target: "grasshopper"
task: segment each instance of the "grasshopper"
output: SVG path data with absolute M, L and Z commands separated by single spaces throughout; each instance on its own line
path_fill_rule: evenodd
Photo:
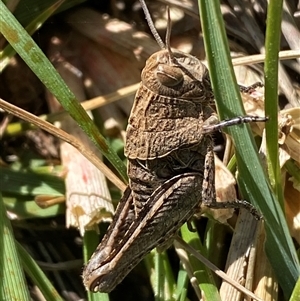
M 128 159 L 128 168 L 129 184 L 117 208 L 112 224 L 83 271 L 83 281 L 86 288 L 94 292 L 111 292 L 138 263 L 155 247 L 165 248 L 170 245 L 179 228 L 205 207 L 217 209 L 232 208 L 247 208 L 252 214 L 257 215 L 255 208 L 245 201 L 236 200 L 223 203 L 216 202 L 216 196 L 214 182 L 214 158 L 212 133 L 225 127 L 249 122 L 266 121 L 266 118 L 249 116 L 237 117 L 233 119 L 219 122 L 217 116 L 212 107 L 214 99 L 207 68 L 195 57 L 170 48 L 170 20 L 167 29 L 166 45 L 162 42 L 155 28 L 145 3 L 141 1 L 149 26 L 161 49 L 148 59 L 141 75 L 141 84 L 136 94 L 134 104 L 129 119 L 126 135 L 125 155 Z

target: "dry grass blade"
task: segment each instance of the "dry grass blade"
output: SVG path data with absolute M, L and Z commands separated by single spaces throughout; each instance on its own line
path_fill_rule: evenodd
M 235 280 L 242 284 L 251 291 L 254 291 L 253 283 L 249 283 L 249 279 L 254 279 L 253 275 L 249 274 L 250 269 L 252 273 L 258 263 L 254 261 L 250 262 L 249 257 L 252 249 L 256 234 L 258 223 L 246 212 L 242 210 L 240 214 L 237 222 L 235 227 L 234 234 L 232 239 L 230 248 L 225 269 L 226 273 L 230 278 Z M 241 293 L 225 282 L 223 282 L 220 289 L 220 293 L 223 301 L 229 299 L 233 301 L 241 299 Z M 256 295 L 260 298 L 262 296 Z
M 75 147 L 77 149 L 93 163 L 98 169 L 102 171 L 105 176 L 116 186 L 123 192 L 125 190 L 126 186 L 105 164 L 96 157 L 94 153 L 86 149 L 84 145 L 79 141 L 70 135 L 47 122 L 30 113 L 27 112 L 13 105 L 12 105 L 1 99 L 0 100 L 0 107 L 4 110 L 13 115 L 33 124 L 42 129 L 52 134 Z
M 124 98 L 128 96 L 133 96 L 136 92 L 140 84 L 136 83 L 137 84 L 130 85 L 123 88 L 118 89 L 114 92 L 103 96 L 98 96 L 82 102 L 82 106 L 83 106 L 85 110 L 92 110 L 108 104 L 119 100 Z
M 193 255 L 194 256 L 203 263 L 217 275 L 234 287 L 246 295 L 258 301 L 263 301 L 262 299 L 258 297 L 250 291 L 234 280 L 229 277 L 222 271 L 194 249 L 191 247 L 183 240 L 179 237 L 177 237 L 175 242 L 174 243 L 175 247 L 178 248 L 182 248 Z
M 243 57 L 233 58 L 232 61 L 233 66 L 244 65 L 248 65 L 260 63 L 263 63 L 265 59 L 265 54 L 259 54 L 255 55 L 248 55 Z M 300 50 L 288 50 L 284 51 L 280 51 L 278 55 L 280 60 L 284 60 L 299 59 L 300 57 Z

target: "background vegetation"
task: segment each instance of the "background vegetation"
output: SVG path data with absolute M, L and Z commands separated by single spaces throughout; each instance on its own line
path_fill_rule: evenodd
M 107 223 L 127 181 L 123 145 L 124 131 L 145 60 L 159 48 L 151 36 L 142 11 L 137 1 L 8 1 L 0 1 L 1 59 L 0 106 L 3 110 L 1 116 L 0 213 L 0 269 L 0 300 L 13 300 L 125 300 L 200 300 L 202 294 L 209 300 L 240 300 L 244 297 L 230 285 L 223 282 L 179 245 L 162 254 L 153 251 L 111 294 L 86 294 L 80 277 L 83 264 L 88 259 L 100 240 L 95 229 L 103 236 Z M 227 129 L 233 141 L 220 134 L 216 135 L 216 152 L 238 181 L 238 195 L 230 179 L 231 174 L 218 162 L 216 171 L 217 193 L 220 201 L 237 197 L 250 201 L 263 215 L 263 221 L 257 222 L 246 212 L 208 213 L 209 219 L 202 218 L 194 223 L 197 233 L 191 233 L 185 225 L 181 230 L 182 238 L 237 281 L 241 282 L 262 300 L 299 300 L 299 264 L 297 252 L 299 248 L 299 164 L 300 160 L 299 59 L 300 55 L 299 10 L 295 1 L 221 1 L 150 1 L 149 8 L 161 36 L 165 36 L 166 24 L 166 4 L 171 6 L 172 31 L 171 46 L 207 60 L 220 120 L 248 114 L 270 117 L 264 132 L 264 125 L 238 126 Z M 249 85 L 256 81 L 264 82 L 266 89 L 240 95 L 235 78 L 243 85 Z M 289 59 L 278 64 L 279 50 L 290 50 L 279 55 Z M 78 151 L 59 141 L 47 132 L 72 144 Z M 244 66 L 232 69 L 229 57 L 233 57 L 234 64 Z M 259 58 L 248 57 L 255 54 L 266 54 Z M 196 277 L 191 286 L 189 278 L 192 274 Z M 23 122 L 16 117 L 22 118 L 32 123 Z

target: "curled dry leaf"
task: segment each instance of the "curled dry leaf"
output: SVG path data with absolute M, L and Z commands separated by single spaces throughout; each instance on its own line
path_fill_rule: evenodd
M 284 152 L 288 154 L 288 156 L 295 160 L 296 162 L 300 163 L 300 107 L 295 107 L 297 108 L 292 108 L 280 111 L 279 116 L 279 141 L 280 147 Z M 280 164 L 282 167 L 285 162 L 280 162 Z
M 286 162 L 291 158 L 300 164 L 300 151 L 299 153 L 300 145 L 300 107 L 280 111 L 278 118 L 278 132 L 279 154 L 279 163 L 282 168 Z M 261 146 L 261 150 L 260 150 L 262 154 L 266 154 L 265 132 L 263 132 L 263 141 Z
M 300 107 L 296 107 L 294 108 L 287 109 L 279 112 L 278 121 L 279 131 L 278 142 L 280 146 L 280 166 L 283 166 L 287 160 L 291 158 L 300 163 L 300 151 L 299 153 L 300 145 Z M 243 103 L 247 114 L 257 116 L 264 116 L 264 101 L 263 92 L 257 89 L 249 94 L 245 93 L 242 94 Z M 261 136 L 263 135 L 264 125 L 263 123 L 257 123 L 251 126 L 255 133 Z
M 300 166 L 300 151 L 299 153 L 300 145 L 300 107 L 297 108 L 293 108 L 281 111 L 279 117 L 280 133 L 279 131 L 280 154 L 281 154 L 280 161 L 281 166 L 289 159 L 291 158 L 295 160 L 294 164 Z M 285 201 L 285 209 L 287 222 L 292 236 L 300 243 L 300 185 L 295 177 L 291 177 L 288 173 L 286 176 L 284 193 Z M 281 160 L 283 156 L 285 160 Z
M 286 217 L 290 232 L 292 236 L 296 241 L 297 239 L 298 244 L 300 244 L 300 191 L 295 188 L 292 181 L 287 177 L 289 177 L 287 174 L 285 185 L 284 195 L 285 199 L 285 207 Z
M 62 150 L 64 153 L 62 157 L 63 163 L 69 169 L 66 178 L 66 186 L 67 204 L 66 221 L 67 227 L 74 227 L 79 228 L 80 234 L 83 235 L 86 230 L 98 230 L 97 224 L 102 221 L 104 222 L 111 221 L 111 217 L 114 210 L 105 178 L 101 172 L 90 162 L 71 146 L 67 143 L 63 143 Z
M 236 182 L 235 179 L 229 170 L 217 156 L 214 156 L 215 164 L 215 179 L 216 197 L 218 202 L 224 202 L 236 200 L 237 198 L 235 186 Z M 218 222 L 226 224 L 228 219 L 232 217 L 234 209 L 227 209 L 217 210 L 206 208 L 204 208 L 204 212 L 213 217 L 213 219 L 217 220 Z

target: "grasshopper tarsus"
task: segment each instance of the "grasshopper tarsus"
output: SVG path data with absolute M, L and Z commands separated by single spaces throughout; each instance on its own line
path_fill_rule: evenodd
M 204 125 L 203 128 L 203 133 L 209 133 L 220 130 L 226 127 L 248 123 L 257 122 L 265 122 L 269 119 L 268 117 L 250 116 L 238 116 L 231 119 L 223 120 L 216 124 Z
M 232 200 L 234 201 L 220 202 L 216 202 L 204 203 L 203 205 L 211 209 L 227 209 L 231 208 L 236 209 L 244 209 L 251 213 L 256 220 L 258 220 L 262 219 L 262 216 L 257 210 L 254 206 L 245 200 Z
M 256 88 L 265 86 L 260 82 L 255 82 L 257 83 L 252 84 L 249 86 L 247 86 L 239 85 L 240 91 L 243 93 L 251 93 L 255 91 L 256 89 Z

